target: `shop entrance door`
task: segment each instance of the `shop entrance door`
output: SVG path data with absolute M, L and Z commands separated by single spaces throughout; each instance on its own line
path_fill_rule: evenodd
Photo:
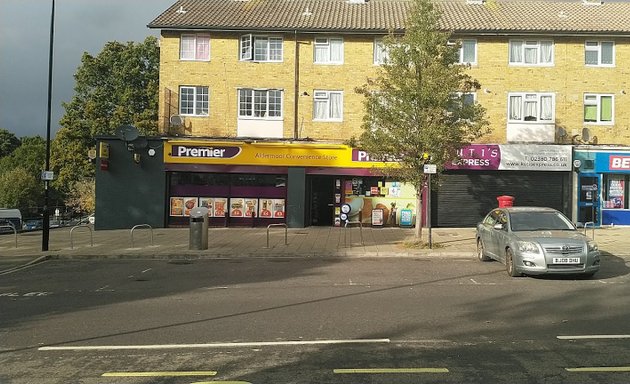
M 309 203 L 307 207 L 307 212 L 309 219 L 310 225 L 317 226 L 333 226 L 334 200 L 334 176 L 318 175 L 316 176 L 309 176 L 308 183 L 308 189 Z
M 580 175 L 579 180 L 578 215 L 578 222 L 583 224 L 588 223 L 594 223 L 592 225 L 599 226 L 600 209 L 599 204 L 599 194 L 600 190 L 599 177 L 598 175 Z

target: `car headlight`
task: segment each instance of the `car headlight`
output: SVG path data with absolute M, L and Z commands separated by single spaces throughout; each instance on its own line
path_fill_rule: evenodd
M 598 251 L 598 248 L 599 250 L 597 243 L 595 241 L 590 240 L 587 244 L 588 244 L 588 251 L 590 252 L 594 251 Z
M 538 253 L 540 252 L 538 244 L 534 242 L 519 241 L 518 244 L 518 248 L 521 253 Z

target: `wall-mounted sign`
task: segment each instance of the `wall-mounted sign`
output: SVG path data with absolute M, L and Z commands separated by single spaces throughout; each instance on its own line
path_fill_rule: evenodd
M 521 144 L 491 145 L 473 144 L 464 147 L 458 151 L 458 158 L 451 163 L 445 165 L 446 169 L 492 170 L 522 170 L 545 171 L 570 171 L 572 166 L 572 147 L 568 145 L 543 145 Z

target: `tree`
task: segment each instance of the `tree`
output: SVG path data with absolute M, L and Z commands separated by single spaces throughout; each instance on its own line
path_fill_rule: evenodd
M 12 133 L 4 129 L 0 129 L 0 159 L 12 153 L 16 148 L 20 146 L 20 140 Z
M 356 90 L 365 97 L 366 114 L 362 125 L 363 131 L 359 139 L 361 147 L 375 160 L 397 160 L 383 170 L 385 174 L 414 185 L 416 189 L 416 237 L 421 238 L 421 195 L 428 176 L 424 174 L 424 163 L 436 164 L 439 172 L 443 170 L 443 166 L 457 157 L 457 150 L 484 134 L 488 124 L 485 118 L 485 109 L 477 104 L 464 103 L 465 94 L 480 88 L 479 83 L 468 75 L 466 66 L 458 64 L 458 45 L 449 44 L 451 34 L 439 30 L 440 11 L 435 8 L 431 0 L 415 0 L 407 21 L 404 36 L 389 35 L 383 42 L 388 58 L 386 63 L 382 66 L 377 77 Z
M 43 185 L 40 181 L 40 176 L 41 172 L 44 168 L 45 156 L 45 140 L 38 136 L 33 137 L 26 137 L 21 139 L 21 144 L 8 155 L 4 157 L 0 158 L 0 206 L 14 208 L 18 208 L 24 212 L 29 208 L 40 206 L 43 202 Z
M 66 206 L 72 208 L 75 212 L 82 213 L 86 212 L 93 213 L 95 210 L 95 179 L 85 179 L 75 183 L 75 184 L 66 200 Z
M 88 150 L 96 145 L 95 135 L 113 135 L 117 127 L 128 124 L 135 125 L 144 136 L 158 133 L 157 121 L 159 72 L 159 48 L 157 38 L 150 36 L 141 43 L 129 42 L 125 44 L 117 42 L 108 42 L 96 57 L 84 52 L 75 79 L 75 94 L 71 102 L 63 105 L 66 111 L 60 122 L 61 126 L 52 145 L 51 158 L 51 167 L 57 176 L 53 184 L 57 188 L 67 193 L 77 181 L 94 176 L 94 166 L 87 157 Z

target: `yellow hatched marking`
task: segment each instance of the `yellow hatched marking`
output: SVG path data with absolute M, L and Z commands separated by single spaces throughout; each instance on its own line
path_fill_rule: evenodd
M 357 369 L 335 369 L 332 371 L 336 374 L 376 374 L 399 373 L 447 373 L 449 372 L 447 368 L 359 368 Z
M 214 376 L 218 373 L 215 371 L 156 371 L 154 372 L 107 372 L 102 374 L 102 377 L 164 377 L 168 376 L 172 377 L 179 376 L 177 377 L 186 376 Z
M 569 372 L 630 372 L 630 366 L 621 366 L 619 367 L 592 367 L 570 368 L 564 368 Z

